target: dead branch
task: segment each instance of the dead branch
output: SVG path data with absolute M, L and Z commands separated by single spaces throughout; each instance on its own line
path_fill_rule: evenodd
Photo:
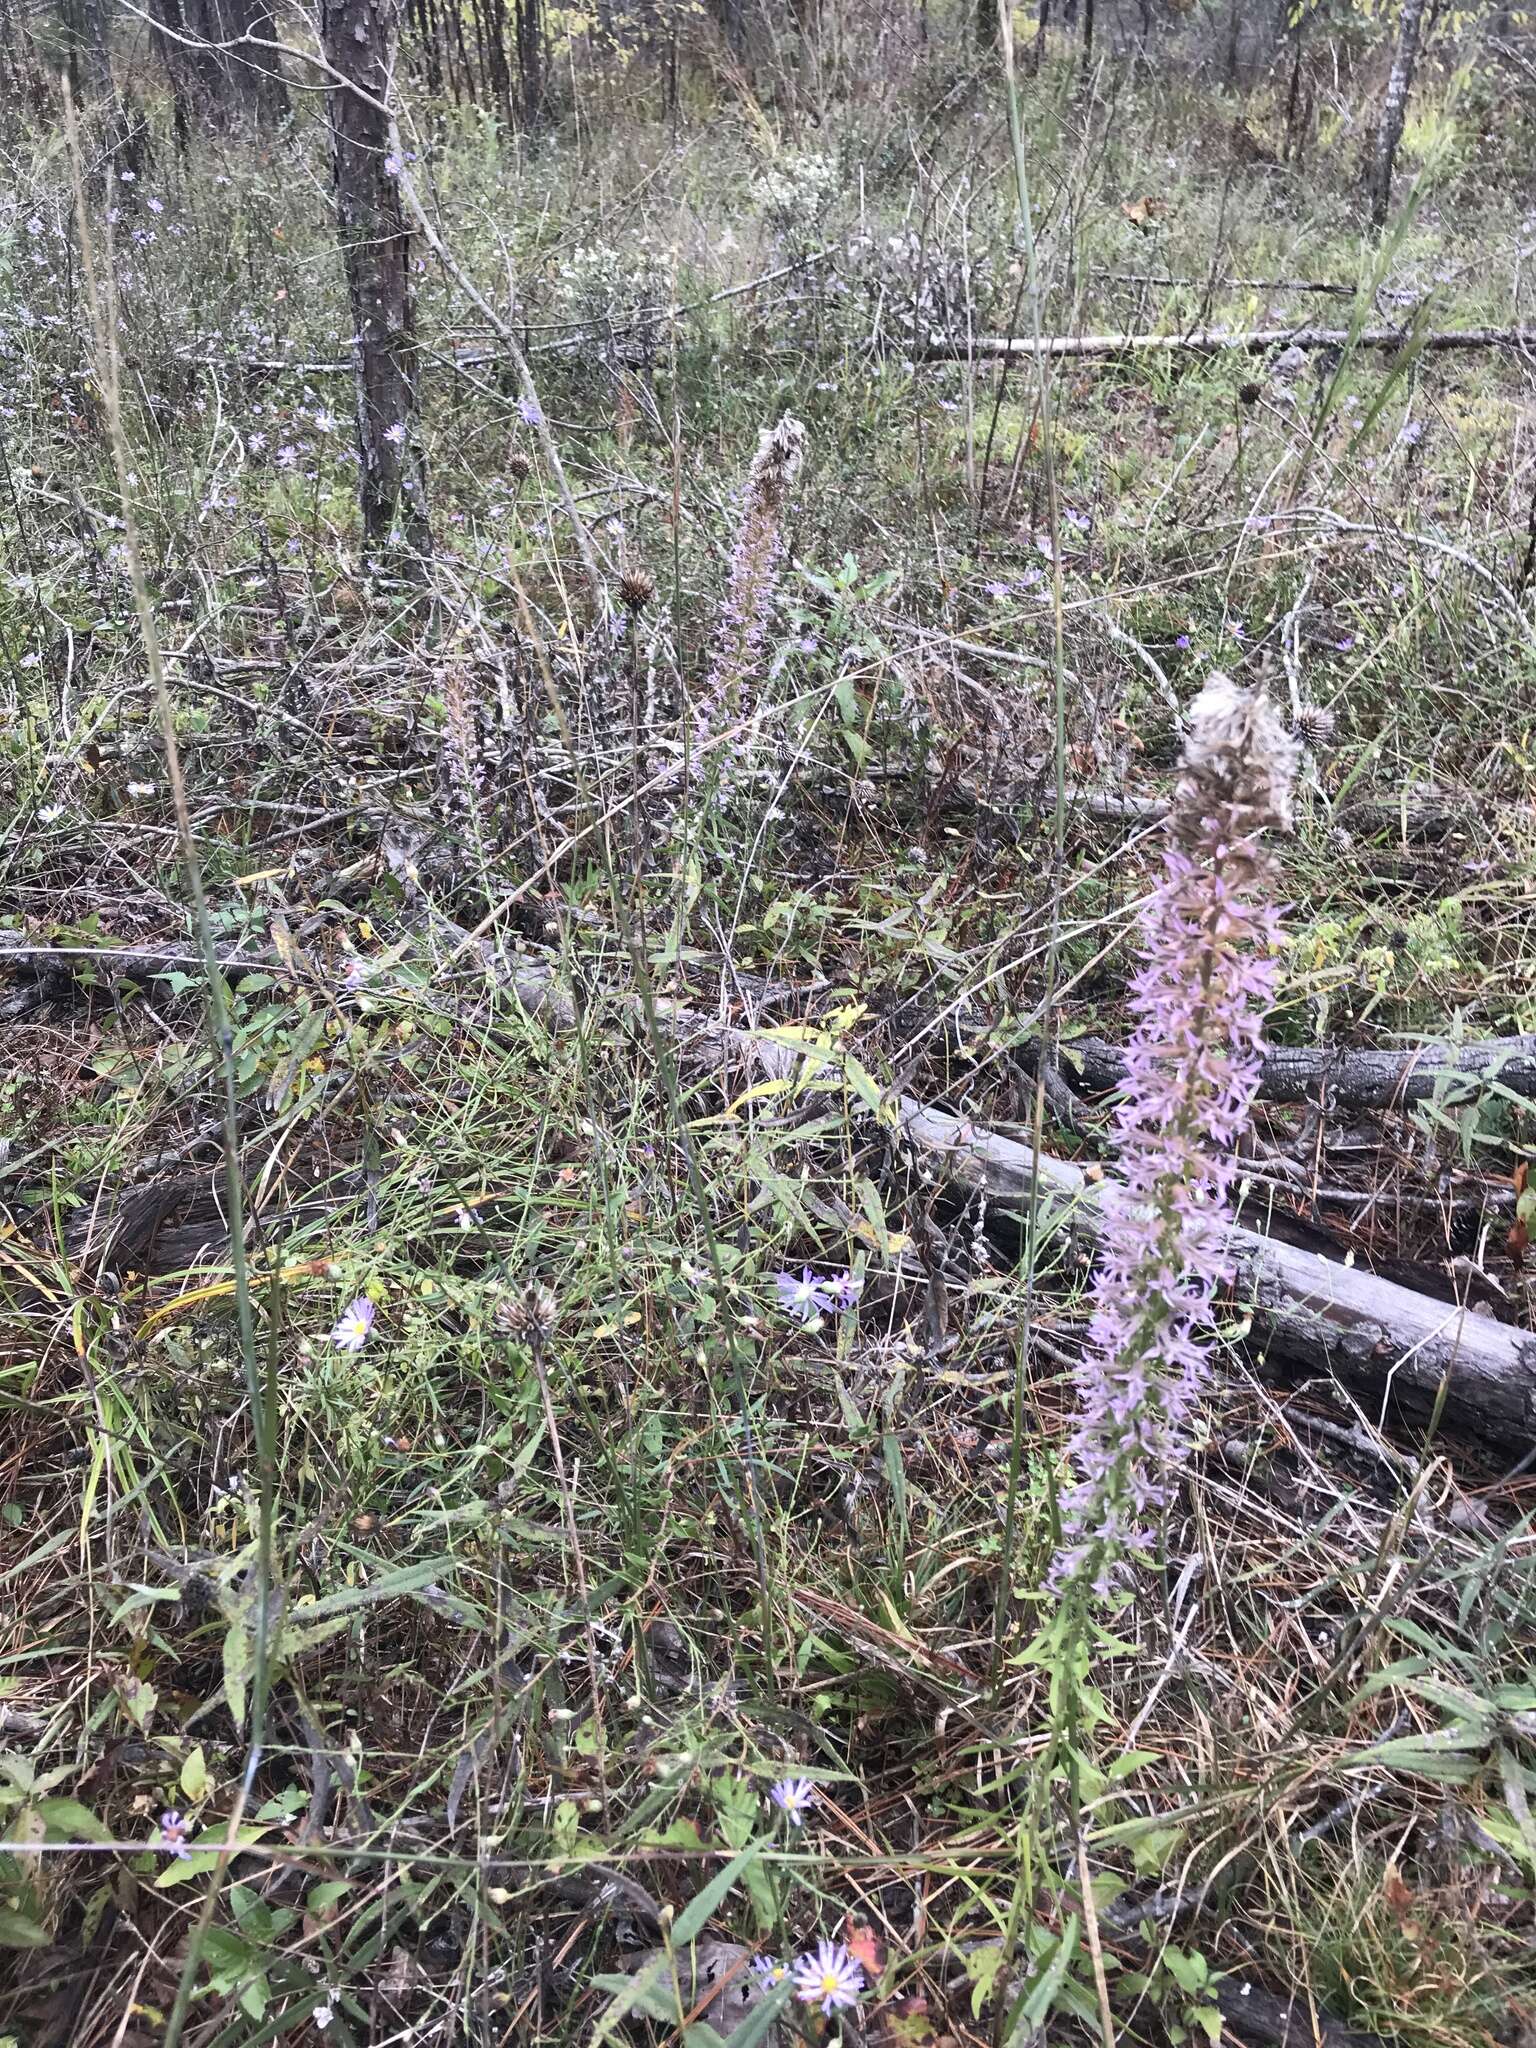
M 1399 1406 L 1421 1419 L 1437 1412 L 1458 1429 L 1503 1444 L 1527 1444 L 1536 1430 L 1536 1337 L 1477 1313 L 1433 1300 L 1368 1273 L 1233 1225 L 1228 1238 L 1235 1269 L 1232 1297 L 1250 1310 L 1255 1337 L 1288 1363 L 1334 1374 L 1373 1402 L 1379 1414 Z M 1075 1165 L 1036 1154 L 1023 1142 L 905 1099 L 898 1104 L 902 1128 L 909 1142 L 945 1182 L 985 1192 L 992 1203 L 1021 1213 L 1035 1191 L 1041 1209 L 1094 1237 L 1099 1227 L 1102 1187 Z
M 1536 1103 L 1536 1033 L 1458 1045 L 1441 1043 L 1395 1049 L 1311 1048 L 1274 1048 L 1264 1057 L 1259 1092 L 1267 1100 L 1290 1105 L 1323 1101 L 1345 1108 L 1399 1107 L 1428 1099 L 1443 1087 L 1457 1083 L 1496 1084 Z M 1123 1084 L 1127 1057 L 1120 1048 L 1096 1037 L 1065 1041 L 1059 1053 L 1076 1066 L 1086 1087 L 1105 1092 Z
M 1268 350 L 1294 348 L 1309 351 L 1350 346 L 1374 350 L 1402 348 L 1412 340 L 1423 349 L 1536 349 L 1536 327 L 1437 330 L 1415 338 L 1401 327 L 1376 327 L 1354 332 L 1344 328 L 1275 328 L 1255 330 L 1200 329 L 1164 334 L 1055 335 L 1040 338 L 1039 352 L 1049 358 L 1099 359 L 1144 352 L 1262 353 Z M 918 361 L 1033 359 L 1037 345 L 1033 339 L 987 336 L 965 339 L 936 335 L 913 351 Z

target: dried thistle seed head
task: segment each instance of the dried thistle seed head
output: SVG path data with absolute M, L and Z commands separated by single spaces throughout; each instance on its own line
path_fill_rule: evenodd
M 1174 795 L 1173 822 L 1176 835 L 1185 840 L 1204 836 L 1207 820 L 1222 812 L 1225 833 L 1234 839 L 1246 838 L 1267 829 L 1289 830 L 1291 787 L 1300 753 L 1263 688 L 1243 689 L 1221 672 L 1213 672 L 1189 709 L 1181 777 Z
M 558 1302 L 552 1290 L 543 1283 L 530 1283 L 515 1299 L 498 1304 L 495 1313 L 496 1323 L 516 1341 L 542 1345 L 553 1335 L 558 1318 Z
M 618 587 L 618 594 L 621 602 L 631 613 L 639 613 L 650 603 L 655 593 L 655 580 L 644 568 L 632 568 L 621 575 Z
M 522 450 L 515 448 L 509 451 L 506 464 L 508 472 L 515 482 L 522 482 L 532 474 L 532 464 L 529 458 Z
M 1300 707 L 1294 717 L 1293 728 L 1296 739 L 1304 746 L 1315 751 L 1323 751 L 1331 745 L 1336 731 L 1336 718 L 1332 712 L 1319 705 L 1308 704 Z

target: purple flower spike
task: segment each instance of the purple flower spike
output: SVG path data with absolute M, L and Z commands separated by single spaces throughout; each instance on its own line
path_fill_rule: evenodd
M 822 1939 L 814 1953 L 802 1957 L 793 1965 L 796 1996 L 807 2005 L 817 2006 L 825 2016 L 857 2005 L 865 1986 L 863 1971 L 844 1945 Z
M 779 1272 L 775 1282 L 779 1304 L 785 1311 L 808 1323 L 816 1315 L 830 1312 L 832 1305 L 825 1291 L 825 1284 L 806 1266 L 798 1279 L 788 1271 Z
M 775 1784 L 770 1791 L 770 1800 L 794 1826 L 802 1826 L 816 1795 L 812 1782 L 804 1778 L 788 1778 Z
M 1262 1022 L 1274 988 L 1278 916 L 1261 898 L 1270 876 L 1258 840 L 1265 827 L 1286 827 L 1298 750 L 1265 697 L 1213 674 L 1191 709 L 1182 773 L 1171 810 L 1163 879 L 1144 912 L 1141 966 L 1132 983 L 1133 1033 L 1117 1130 L 1122 1182 L 1104 1191 L 1102 1244 L 1087 1350 L 1077 1373 L 1079 1408 L 1069 1450 L 1079 1481 L 1062 1496 L 1064 1546 L 1052 1570 L 1055 1587 L 1110 1600 L 1154 1553 L 1156 1517 L 1170 1498 L 1208 1359 L 1203 1337 L 1217 1286 L 1227 1276 L 1226 1223 L 1238 1139 L 1245 1128 L 1259 1076 Z
M 330 1334 L 330 1341 L 339 1349 L 355 1353 L 360 1352 L 367 1341 L 372 1329 L 376 1314 L 376 1305 L 366 1297 L 358 1297 L 338 1321 Z

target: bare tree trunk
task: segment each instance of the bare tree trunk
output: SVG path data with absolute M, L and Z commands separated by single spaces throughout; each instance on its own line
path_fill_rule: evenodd
M 1369 178 L 1372 224 L 1379 228 L 1385 224 L 1390 208 L 1394 166 L 1405 123 L 1407 106 L 1418 58 L 1425 0 L 1403 0 L 1397 43 L 1375 143 Z
M 408 537 L 419 546 L 425 540 L 425 508 L 418 483 L 408 481 L 407 456 L 414 424 L 417 359 L 409 269 L 410 241 L 393 158 L 387 102 L 401 16 L 401 0 L 322 0 L 321 29 L 325 57 L 349 85 L 329 91 L 329 109 L 337 216 L 353 321 L 360 504 L 365 534 L 375 544 L 387 540 L 404 494 Z
M 94 108 L 110 106 L 115 98 L 110 59 L 108 0 L 65 0 L 63 11 L 70 88 L 78 104 Z
M 976 0 L 974 22 L 975 42 L 978 49 L 984 51 L 995 48 L 999 42 L 1000 26 L 998 12 L 998 0 Z
M 1293 44 L 1286 112 L 1285 138 L 1282 147 L 1282 161 L 1289 163 L 1295 154 L 1304 44 L 1304 16 L 1299 10 L 1289 29 Z
M 238 55 L 237 84 L 250 93 L 258 128 L 276 128 L 290 112 L 288 90 L 277 51 L 249 48 Z M 250 35 L 268 42 L 278 39 L 271 0 L 223 0 L 223 10 L 231 36 Z
M 544 97 L 544 44 L 541 0 L 514 0 L 514 36 L 518 64 L 521 117 L 525 130 L 535 129 L 542 120 Z M 676 90 L 674 37 L 674 65 L 673 88 L 674 96 Z

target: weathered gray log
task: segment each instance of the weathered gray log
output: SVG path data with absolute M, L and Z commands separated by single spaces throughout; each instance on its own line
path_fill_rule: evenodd
M 1258 354 L 1273 349 L 1297 348 L 1308 351 L 1350 346 L 1373 350 L 1402 348 L 1412 339 L 1422 349 L 1536 349 L 1536 328 L 1524 327 L 1437 330 L 1415 337 L 1402 327 L 1371 327 L 1353 333 L 1345 328 L 1198 329 L 1162 334 L 1061 335 L 1041 337 L 1038 352 L 1049 358 L 1092 359 L 1147 352 L 1242 353 Z M 1033 360 L 1037 345 L 1033 338 L 986 336 L 952 339 L 938 333 L 912 350 L 919 361 L 960 361 L 1006 359 Z
M 1442 1043 L 1391 1049 L 1275 1048 L 1264 1057 L 1259 1094 L 1271 1101 L 1294 1104 L 1318 1101 L 1320 1095 L 1343 1108 L 1375 1108 L 1402 1106 L 1428 1099 L 1444 1086 L 1458 1082 L 1494 1083 L 1525 1099 L 1536 1102 L 1536 1033 L 1456 1045 Z M 1122 1085 L 1127 1063 L 1124 1050 L 1102 1039 L 1091 1037 L 1064 1041 L 1059 1049 L 1062 1058 L 1076 1068 L 1088 1089 L 1106 1091 Z
M 1233 1300 L 1250 1309 L 1258 1343 L 1291 1363 L 1339 1377 L 1383 1413 L 1398 1405 L 1420 1420 L 1439 1410 L 1448 1425 L 1502 1445 L 1523 1447 L 1536 1437 L 1536 1337 L 1469 1310 L 1438 1302 L 1370 1274 L 1232 1225 L 1229 1241 L 1234 1268 Z M 992 1203 L 1023 1213 L 1035 1188 L 1043 1214 L 1063 1217 L 1093 1239 L 1101 1224 L 1101 1183 L 1090 1183 L 1080 1167 L 1040 1155 L 1020 1141 L 904 1099 L 898 1107 L 905 1136 L 946 1182 L 985 1191 Z

